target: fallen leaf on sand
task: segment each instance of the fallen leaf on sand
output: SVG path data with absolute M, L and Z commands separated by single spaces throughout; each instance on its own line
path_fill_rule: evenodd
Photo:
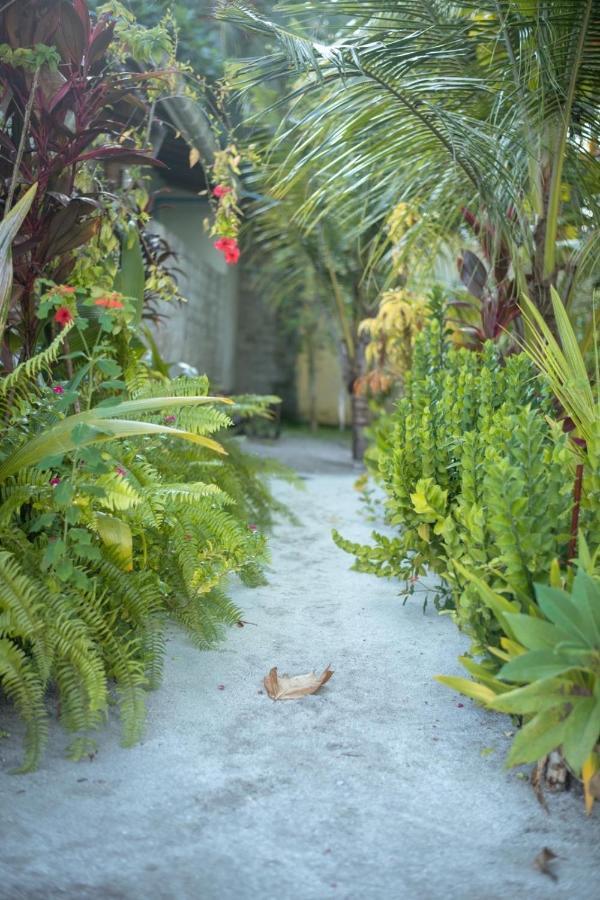
M 546 875 L 556 882 L 557 880 L 557 876 L 554 872 L 551 867 L 552 862 L 558 857 L 551 849 L 544 847 L 540 853 L 534 858 L 534 866 L 542 873 Z
M 290 676 L 286 674 L 278 675 L 277 667 L 273 667 L 264 679 L 264 685 L 269 696 L 274 700 L 285 700 L 298 699 L 309 694 L 313 694 L 333 676 L 333 670 L 328 666 L 319 677 L 315 672 L 302 675 Z

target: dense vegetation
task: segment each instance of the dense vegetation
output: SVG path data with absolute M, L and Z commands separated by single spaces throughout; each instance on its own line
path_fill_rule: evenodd
M 105 722 L 112 702 L 118 703 L 126 746 L 139 739 L 145 719 L 144 691 L 159 685 L 169 620 L 184 626 L 202 648 L 241 616 L 226 594 L 230 577 L 236 574 L 249 584 L 261 583 L 267 553 L 264 532 L 276 507 L 262 477 L 267 465 L 243 454 L 227 434 L 232 421 L 263 413 L 273 398 L 211 398 L 206 377 L 171 379 L 146 326 L 156 296 L 174 301 L 178 292 L 171 274 L 163 268 L 148 230 L 148 185 L 141 167 L 158 165 L 151 152 L 152 112 L 164 94 L 180 89 L 182 73 L 175 58 L 175 40 L 171 27 L 143 28 L 118 4 L 94 18 L 83 1 L 32 0 L 3 6 L 0 15 L 0 78 L 4 93 L 0 198 L 5 214 L 0 228 L 2 376 L 0 387 L 0 685 L 26 723 L 24 770 L 37 766 L 47 736 L 50 690 L 55 697 L 61 722 L 74 736 L 70 752 L 76 758 L 91 750 L 93 731 Z M 235 235 L 237 220 L 226 149 L 214 159 L 220 227 Z
M 515 740 L 509 763 L 536 762 L 541 773 L 548 754 L 559 750 L 570 771 L 584 782 L 588 809 L 600 792 L 600 631 L 600 409 L 597 323 L 599 172 L 598 141 L 600 8 L 595 0 L 493 0 L 475 3 L 446 0 L 344 0 L 326 6 L 309 1 L 275 4 L 272 20 L 242 2 L 223 3 L 222 18 L 276 43 L 273 50 L 234 72 L 234 83 L 243 95 L 261 99 L 266 84 L 280 86 L 263 113 L 266 122 L 279 109 L 283 120 L 270 138 L 265 179 L 267 233 L 293 283 L 292 246 L 302 244 L 302 272 L 332 269 L 333 296 L 353 313 L 337 331 L 347 354 L 362 343 L 361 367 L 354 366 L 350 389 L 372 407 L 368 469 L 384 490 L 387 527 L 370 546 L 357 546 L 334 534 L 339 545 L 355 555 L 357 569 L 401 579 L 405 595 L 418 593 L 421 576 L 433 572 L 439 579 L 435 600 L 471 638 L 471 650 L 462 660 L 472 679 L 440 679 L 494 709 L 517 715 L 524 725 Z M 351 247 L 360 248 L 356 279 L 345 279 L 355 262 Z M 276 215 L 293 223 L 279 240 Z M 371 507 L 375 494 L 360 480 Z
M 226 435 L 231 415 L 260 414 L 269 398 L 215 399 L 205 379 L 170 379 L 145 326 L 155 297 L 176 298 L 177 286 L 149 239 L 147 167 L 157 166 L 150 147 L 157 117 L 174 96 L 184 104 L 176 126 L 190 143 L 190 164 L 202 163 L 214 208 L 215 246 L 233 266 L 247 248 L 258 271 L 258 284 L 311 356 L 324 339 L 337 340 L 353 407 L 354 453 L 362 457 L 369 424 L 368 471 L 384 494 L 385 529 L 366 547 L 333 538 L 355 556 L 357 569 L 399 579 L 405 594 L 415 595 L 424 574 L 437 576 L 436 602 L 472 640 L 462 662 L 470 677 L 439 680 L 521 723 L 508 763 L 538 763 L 538 774 L 553 753 L 584 786 L 588 810 L 600 793 L 600 392 L 598 326 L 600 11 L 598 0 L 342 0 L 329 4 L 300 0 L 272 5 L 222 0 L 216 21 L 184 4 L 71 0 L 26 0 L 0 9 L 0 75 L 4 92 L 0 173 L 0 319 L 2 347 L 0 478 L 0 679 L 27 723 L 25 768 L 37 764 L 47 728 L 46 691 L 56 685 L 62 722 L 77 734 L 72 753 L 82 754 L 116 690 L 127 743 L 138 738 L 143 720 L 143 690 L 159 678 L 165 622 L 181 622 L 205 645 L 238 616 L 225 595 L 229 574 L 258 582 L 266 550 L 258 525 L 267 525 L 274 506 L 255 463 L 243 457 Z

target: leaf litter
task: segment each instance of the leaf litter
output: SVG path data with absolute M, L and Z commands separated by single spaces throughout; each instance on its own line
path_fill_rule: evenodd
M 279 675 L 277 667 L 273 667 L 264 679 L 264 685 L 269 697 L 274 700 L 288 700 L 299 699 L 305 696 L 316 693 L 332 676 L 334 673 L 329 664 L 321 675 L 317 675 L 314 671 L 306 674 L 291 676 L 287 674 Z

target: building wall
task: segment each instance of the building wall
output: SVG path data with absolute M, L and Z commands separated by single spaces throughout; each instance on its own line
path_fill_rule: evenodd
M 236 352 L 236 392 L 243 393 L 276 394 L 283 400 L 283 416 L 292 419 L 296 417 L 296 401 L 295 378 L 296 352 L 294 339 L 284 331 L 276 313 L 252 287 L 252 272 L 245 269 L 242 262 L 239 289 Z
M 236 267 L 227 267 L 221 254 L 212 247 L 213 242 L 204 229 L 203 221 L 209 214 L 209 204 L 191 192 L 173 191 L 157 198 L 154 210 L 153 228 L 163 234 L 177 255 L 177 268 L 181 270 L 178 280 L 181 292 L 188 302 L 184 304 L 162 304 L 159 310 L 165 317 L 164 321 L 153 329 L 159 347 L 164 358 L 171 363 L 183 362 L 208 375 L 215 389 L 231 392 L 235 389 L 238 277 Z
M 319 424 L 331 425 L 350 424 L 350 403 L 347 391 L 343 383 L 339 356 L 334 347 L 327 346 L 316 351 L 316 393 L 317 397 L 316 410 Z M 308 422 L 310 414 L 310 399 L 308 359 L 306 353 L 300 353 L 297 358 L 296 377 L 297 412 L 300 419 Z

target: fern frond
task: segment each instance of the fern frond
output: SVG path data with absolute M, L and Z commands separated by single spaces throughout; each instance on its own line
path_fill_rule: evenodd
M 0 683 L 4 692 L 14 703 L 26 725 L 25 746 L 25 756 L 18 772 L 28 772 L 36 768 L 47 740 L 48 730 L 47 715 L 44 705 L 45 684 L 24 651 L 7 638 L 0 638 Z

